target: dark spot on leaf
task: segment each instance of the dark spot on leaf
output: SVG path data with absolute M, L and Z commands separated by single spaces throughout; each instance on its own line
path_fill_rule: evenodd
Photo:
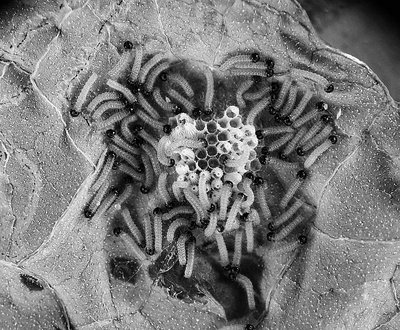
M 40 291 L 44 289 L 43 285 L 42 284 L 39 280 L 32 276 L 27 274 L 20 274 L 20 278 L 21 282 L 22 283 L 31 291 Z
M 136 283 L 136 276 L 139 270 L 140 266 L 137 262 L 136 260 L 133 260 L 125 258 L 120 258 L 119 257 L 111 259 L 110 263 L 111 273 L 114 277 L 120 280 L 134 284 Z

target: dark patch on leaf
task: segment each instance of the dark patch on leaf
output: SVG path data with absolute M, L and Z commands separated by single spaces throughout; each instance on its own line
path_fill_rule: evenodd
M 20 278 L 21 282 L 22 283 L 31 291 L 40 291 L 44 289 L 44 287 L 42 283 L 39 280 L 32 276 L 27 274 L 20 274 Z
M 116 258 L 111 259 L 110 263 L 111 273 L 114 277 L 120 280 L 134 284 L 136 283 L 136 276 L 139 270 L 140 266 L 136 260 L 129 259 L 116 257 Z

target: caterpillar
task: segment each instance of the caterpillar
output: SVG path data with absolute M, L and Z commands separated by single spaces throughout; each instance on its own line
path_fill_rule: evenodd
M 131 69 L 130 78 L 129 78 L 131 82 L 135 82 L 138 78 L 140 69 L 141 69 L 141 64 L 143 57 L 143 49 L 141 45 L 137 45 L 135 48 L 135 56 L 133 64 Z
M 108 148 L 110 151 L 115 153 L 115 154 L 126 162 L 134 168 L 137 169 L 141 168 L 140 167 L 139 161 L 131 154 L 125 151 L 120 147 L 114 144 L 110 144 L 109 143 Z
M 189 186 L 189 182 L 185 181 L 174 181 L 172 185 L 172 189 L 174 196 L 177 201 L 182 201 L 182 189 L 190 187 Z
M 295 135 L 288 143 L 282 153 L 283 153 L 284 156 L 287 156 L 294 151 L 296 147 L 299 142 L 303 137 L 306 134 L 307 130 L 305 127 L 301 127 Z
M 161 172 L 158 178 L 158 191 L 161 197 L 166 205 L 170 203 L 171 202 L 171 198 L 168 191 L 167 186 L 167 181 L 168 173 L 166 172 Z
M 305 78 L 306 79 L 313 81 L 318 84 L 324 87 L 324 88 L 329 85 L 329 81 L 327 79 L 316 73 L 296 68 L 292 68 L 291 70 L 291 74 L 295 79 L 300 80 Z
M 278 241 L 282 240 L 290 234 L 300 223 L 304 221 L 304 217 L 302 215 L 298 215 L 297 217 L 276 233 L 274 235 L 274 240 Z
M 194 209 L 190 206 L 186 205 L 187 206 L 180 206 L 176 207 L 168 212 L 169 213 L 164 213 L 162 216 L 162 220 L 165 221 L 170 220 L 176 216 L 181 215 L 191 215 L 194 213 Z
M 121 122 L 120 129 L 121 129 L 121 133 L 124 138 L 129 141 L 133 141 L 133 140 L 135 136 L 134 135 L 129 128 L 129 125 L 137 121 L 138 118 L 136 114 L 134 114 L 124 118 Z
M 75 111 L 79 113 L 82 111 L 82 107 L 85 102 L 87 98 L 88 93 L 89 93 L 97 79 L 98 79 L 98 75 L 96 73 L 92 73 L 82 88 L 80 93 L 79 94 L 75 103 Z
M 158 105 L 161 108 L 165 111 L 169 113 L 171 113 L 174 111 L 175 105 L 172 103 L 168 102 L 162 97 L 161 93 L 160 88 L 156 87 L 153 92 L 153 97 L 155 101 Z
M 244 209 L 250 208 L 250 207 L 254 202 L 254 193 L 251 187 L 252 180 L 248 178 L 245 178 L 243 181 L 243 185 L 244 193 L 247 197 L 245 201 L 243 201 L 241 207 Z
M 145 189 L 150 189 L 151 186 L 152 188 L 155 179 L 155 175 L 149 155 L 145 153 L 142 153 L 141 155 L 141 159 L 144 166 L 145 172 L 145 176 L 144 185 Z
M 161 215 L 156 214 L 154 217 L 153 221 L 154 223 L 154 248 L 156 253 L 160 253 L 162 250 L 162 237 L 163 239 L 162 232 L 162 222 Z
M 310 89 L 307 88 L 304 94 L 299 102 L 293 111 L 290 113 L 289 118 L 292 121 L 290 122 L 294 122 L 304 111 L 307 105 L 310 101 L 313 95 Z
M 200 223 L 200 220 L 205 218 L 206 211 L 202 206 L 199 199 L 198 198 L 189 188 L 185 188 L 184 190 L 183 188 L 184 195 L 187 201 L 191 204 L 197 215 L 197 222 Z
M 144 241 L 144 238 L 141 232 L 133 220 L 129 210 L 127 207 L 123 207 L 121 211 L 122 219 L 123 217 L 124 222 L 140 246 L 141 245 L 142 245 Z
M 216 212 L 212 212 L 210 215 L 210 219 L 208 224 L 204 231 L 204 235 L 207 237 L 209 237 L 213 235 L 216 229 L 218 220 L 218 215 Z
M 293 138 L 294 134 L 292 133 L 287 133 L 280 138 L 272 142 L 268 147 L 268 151 L 271 152 L 276 150 L 280 148 L 290 141 Z
M 157 158 L 156 151 L 150 145 L 144 144 L 143 143 L 142 148 L 143 150 L 149 159 L 153 169 L 155 175 L 159 175 L 161 172 L 161 168 Z
M 220 261 L 222 267 L 226 267 L 229 263 L 228 253 L 226 245 L 223 237 L 222 234 L 217 231 L 215 233 L 215 238 L 217 243 L 218 251 L 219 249 Z
M 154 119 L 159 119 L 160 117 L 159 113 L 156 111 L 144 97 L 142 93 L 139 92 L 138 95 L 138 101 L 141 106 L 147 113 L 150 116 Z
M 187 97 L 188 96 L 190 98 L 194 97 L 194 92 L 192 88 L 188 82 L 182 75 L 178 74 L 170 74 L 169 76 L 169 80 L 173 83 L 177 84 L 185 93 Z
M 180 265 L 183 266 L 186 264 L 186 243 L 189 238 L 188 234 L 186 233 L 182 233 L 179 237 L 176 244 L 178 253 L 178 260 Z
M 329 139 L 328 139 L 312 151 L 311 153 L 306 159 L 303 166 L 306 169 L 310 168 L 315 162 L 317 159 L 319 157 L 333 145 L 332 141 Z
M 307 151 L 311 149 L 316 145 L 327 138 L 333 130 L 332 126 L 328 125 L 327 125 L 316 135 L 307 141 L 302 147 L 304 151 Z
M 163 129 L 164 124 L 156 120 L 148 115 L 143 111 L 142 110 L 138 110 L 136 113 L 137 116 L 144 122 L 153 128 L 157 131 L 161 132 Z
M 144 178 L 144 174 L 137 172 L 135 169 L 130 166 L 125 164 L 121 164 L 118 169 L 127 174 L 133 179 L 136 181 L 141 182 L 143 182 L 145 177 Z
M 111 100 L 106 102 L 101 105 L 93 112 L 91 116 L 93 120 L 97 120 L 102 117 L 104 113 L 105 113 L 109 110 L 112 110 L 121 109 L 125 108 L 125 104 L 118 100 Z
M 266 201 L 265 190 L 267 186 L 267 184 L 265 183 L 256 187 L 256 195 L 257 201 L 260 207 L 262 215 L 264 219 L 268 219 L 271 217 L 271 213 L 268 205 Z
M 96 122 L 94 126 L 95 130 L 100 131 L 111 127 L 118 122 L 119 122 L 129 115 L 129 111 L 125 110 L 126 109 L 122 109 L 111 115 L 106 119 L 102 121 L 98 122 Z
M 136 243 L 127 233 L 123 232 L 118 236 L 122 239 L 122 240 L 125 246 L 128 250 L 128 251 L 132 253 L 134 258 L 140 261 L 144 261 L 148 258 L 146 256 Z
M 206 186 L 207 181 L 210 177 L 210 173 L 207 171 L 203 171 L 200 173 L 198 186 L 199 190 L 199 196 L 200 202 L 201 204 L 204 209 L 208 209 L 209 208 L 211 204 L 207 195 L 207 191 Z
M 155 82 L 157 78 L 160 74 L 161 73 L 169 68 L 170 64 L 168 61 L 163 61 L 165 62 L 161 62 L 155 66 L 146 79 L 145 88 L 148 92 L 151 92 L 153 90 Z
M 284 133 L 290 133 L 294 132 L 294 129 L 292 127 L 288 126 L 276 126 L 274 127 L 268 127 L 262 130 L 262 132 L 263 136 L 274 135 L 276 135 Z
M 115 66 L 108 72 L 108 76 L 112 79 L 115 80 L 119 78 L 125 70 L 129 67 L 129 63 L 130 63 L 133 57 L 132 52 L 128 51 L 124 51 L 126 52 L 123 52 Z
M 151 69 L 159 63 L 164 60 L 168 58 L 166 56 L 164 53 L 159 53 L 155 55 L 143 65 L 139 72 L 138 79 L 141 84 L 144 84 L 147 77 Z
M 278 97 L 275 102 L 274 107 L 278 110 L 282 107 L 286 97 L 289 92 L 292 82 L 292 80 L 290 79 L 285 79 L 281 87 Z
M 208 67 L 206 67 L 204 71 L 206 79 L 206 88 L 205 103 L 204 105 L 205 109 L 209 109 L 212 107 L 212 103 L 214 95 L 214 81 L 213 74 L 210 68 Z
M 141 154 L 140 149 L 137 148 L 133 146 L 129 143 L 124 140 L 119 136 L 118 135 L 114 135 L 112 138 L 112 140 L 113 144 L 121 149 L 123 149 L 133 155 L 139 155 Z
M 179 92 L 174 89 L 171 88 L 167 90 L 167 94 L 172 98 L 176 100 L 179 103 L 186 109 L 188 113 L 192 113 L 195 107 L 193 103 L 189 100 L 182 96 Z
M 249 310 L 254 310 L 255 308 L 254 289 L 251 280 L 247 277 L 242 274 L 238 274 L 236 278 L 236 281 L 245 289 L 247 297 L 248 305 Z
M 241 228 L 239 228 L 239 229 L 235 231 L 235 237 L 234 250 L 234 254 L 232 260 L 232 266 L 234 266 L 239 267 L 241 259 L 242 253 L 242 240 L 243 232 Z
M 242 202 L 242 197 L 237 196 L 228 214 L 228 217 L 225 226 L 225 230 L 228 231 L 235 229 L 236 223 L 237 222 L 236 219 L 238 213 Z
M 174 241 L 175 234 L 177 229 L 182 226 L 188 226 L 189 224 L 188 220 L 183 218 L 177 218 L 179 219 L 175 219 L 170 225 L 167 231 L 167 241 L 170 243 Z
M 254 236 L 253 225 L 253 221 L 246 221 L 245 224 L 246 243 L 246 250 L 249 254 L 250 253 L 254 250 Z
M 270 86 L 266 86 L 257 91 L 253 92 L 250 93 L 250 92 L 245 93 L 243 96 L 244 99 L 250 101 L 254 101 L 258 100 L 271 92 L 271 88 Z
M 103 92 L 92 99 L 92 101 L 88 104 L 87 108 L 87 112 L 90 114 L 92 114 L 95 109 L 103 102 L 108 101 L 115 101 L 119 99 L 119 95 L 115 92 Z
M 289 90 L 286 101 L 281 111 L 281 116 L 287 116 L 293 109 L 296 101 L 298 88 L 297 85 L 292 85 L 292 88 Z
M 245 108 L 246 106 L 245 99 L 244 101 L 243 95 L 246 91 L 250 89 L 253 84 L 253 79 L 246 79 L 238 88 L 236 94 L 236 101 L 239 108 Z
M 280 225 L 284 223 L 291 217 L 304 205 L 304 201 L 300 200 L 302 199 L 297 199 L 288 209 L 275 219 L 274 218 L 273 223 L 274 227 L 280 226 Z
M 269 105 L 270 101 L 270 97 L 268 96 L 269 97 L 265 97 L 256 104 L 250 111 L 246 119 L 246 124 L 249 125 L 254 125 L 254 121 L 255 119 L 260 113 L 262 111 Z
M 192 274 L 193 270 L 195 254 L 195 245 L 194 238 L 190 240 L 189 241 L 187 249 L 187 260 L 184 275 L 185 278 L 190 278 Z
M 102 168 L 101 172 L 96 181 L 93 185 L 92 184 L 91 190 L 96 191 L 101 187 L 108 178 L 112 169 L 116 157 L 115 153 L 111 152 L 110 151 L 107 155 L 105 162 Z
M 126 87 L 114 80 L 110 79 L 108 79 L 106 83 L 109 87 L 114 89 L 124 95 L 124 96 L 128 101 L 131 104 L 135 103 L 137 100 L 136 98 L 130 90 Z

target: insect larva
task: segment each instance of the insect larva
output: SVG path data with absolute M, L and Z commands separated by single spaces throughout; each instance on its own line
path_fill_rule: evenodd
M 134 168 L 137 169 L 141 168 L 140 167 L 139 161 L 131 154 L 123 150 L 118 146 L 114 144 L 109 144 L 108 149 L 109 147 L 109 150 L 115 153 L 115 154 L 126 162 Z
M 282 147 L 283 146 L 293 138 L 294 134 L 292 133 L 286 133 L 285 135 L 278 139 L 272 142 L 268 147 L 268 151 L 271 152 L 276 150 Z
M 227 220 L 225 226 L 225 230 L 228 231 L 232 230 L 235 226 L 237 221 L 236 222 L 237 215 L 239 211 L 242 201 L 242 197 L 237 196 L 228 214 Z
M 186 264 L 186 243 L 189 237 L 187 233 L 182 233 L 179 237 L 176 244 L 177 245 L 178 257 L 179 264 L 182 266 Z
M 139 118 L 144 122 L 153 128 L 158 131 L 162 131 L 164 124 L 154 119 L 148 115 L 142 110 L 138 110 L 136 113 Z
M 148 75 L 146 79 L 145 88 L 148 92 L 151 92 L 153 90 L 155 82 L 157 78 L 162 72 L 166 70 L 170 67 L 170 64 L 167 60 L 156 65 L 151 71 Z
M 306 169 L 310 168 L 314 163 L 317 159 L 319 157 L 333 145 L 329 139 L 328 139 L 312 151 L 311 153 L 306 159 L 303 166 Z
M 214 95 L 214 79 L 212 70 L 208 67 L 206 67 L 204 71 L 204 72 L 206 79 L 206 90 L 205 101 L 204 105 L 205 109 L 213 108 L 212 107 L 212 103 Z
M 185 269 L 184 276 L 186 278 L 190 278 L 192 274 L 193 270 L 195 253 L 195 244 L 194 240 L 190 240 L 188 244 L 187 251 L 187 261 Z
M 258 62 L 256 63 L 249 61 L 245 62 L 239 62 L 235 64 L 235 69 L 253 69 L 262 70 L 266 70 L 266 67 L 264 63 Z
M 92 88 L 98 77 L 99 76 L 95 73 L 91 73 L 93 74 L 91 75 L 83 86 L 81 90 L 80 94 L 79 94 L 75 104 L 75 111 L 77 112 L 81 112 L 82 108 L 83 105 L 87 98 L 88 93 L 89 93 Z
M 234 254 L 232 260 L 232 265 L 235 266 L 239 266 L 240 264 L 242 253 L 242 240 L 243 232 L 240 227 L 239 229 L 235 231 L 235 237 L 234 250 Z
M 236 278 L 236 281 L 245 289 L 247 296 L 248 306 L 249 310 L 251 310 L 255 309 L 255 305 L 254 292 L 253 286 L 251 280 L 247 277 L 242 274 L 238 274 Z
M 141 45 L 137 45 L 135 48 L 135 56 L 131 71 L 130 76 L 130 81 L 133 82 L 137 80 L 141 66 L 141 64 L 143 56 L 143 49 Z
M 192 102 L 187 99 L 184 97 L 177 91 L 171 88 L 172 89 L 168 89 L 167 92 L 171 98 L 175 99 L 178 103 L 180 103 L 185 109 L 186 107 L 187 112 L 191 113 L 195 107 Z
M 294 151 L 301 138 L 304 136 L 307 131 L 308 130 L 304 127 L 301 127 L 300 129 L 295 135 L 289 142 L 286 146 L 282 153 L 283 153 L 283 155 L 287 156 Z
M 187 96 L 190 98 L 194 97 L 194 92 L 192 88 L 188 82 L 182 75 L 178 74 L 170 74 L 168 78 L 171 83 L 175 83 L 176 84 L 185 92 L 186 96 Z
M 166 172 L 162 172 L 158 177 L 158 191 L 165 204 L 169 204 L 171 202 L 171 198 L 168 191 L 167 186 L 167 181 L 168 173 Z
M 325 78 L 318 74 L 313 72 L 302 70 L 303 69 L 292 68 L 291 70 L 291 74 L 296 80 L 307 79 L 315 82 L 323 87 L 325 87 L 329 85 L 329 81 Z
M 136 240 L 140 245 L 143 244 L 144 238 L 141 232 L 133 220 L 129 210 L 127 207 L 123 207 L 121 213 L 123 219 L 128 228 Z
M 257 210 L 253 208 L 253 209 L 250 210 L 250 212 L 248 216 L 248 221 L 250 221 L 251 222 L 255 224 L 253 225 L 259 225 L 260 223 L 260 218 L 259 214 Z
M 250 69 L 242 68 L 239 68 L 235 69 L 231 69 L 229 70 L 229 74 L 232 76 L 256 76 L 267 77 L 269 76 L 265 69 L 249 68 Z
M 328 125 L 327 125 L 316 135 L 308 141 L 307 142 L 303 147 L 303 151 L 307 151 L 311 149 L 318 144 L 324 140 L 329 136 L 333 129 L 332 126 Z
M 223 238 L 222 234 L 217 231 L 215 231 L 215 237 L 217 244 L 219 252 L 220 258 L 220 262 L 223 267 L 227 266 L 229 263 L 228 253 L 224 238 Z
M 287 98 L 285 104 L 284 104 L 280 114 L 282 115 L 280 116 L 287 116 L 293 109 L 296 101 L 298 89 L 297 85 L 292 85 L 292 86 L 289 90 Z
M 139 155 L 141 154 L 140 149 L 137 148 L 128 143 L 119 136 L 118 135 L 114 135 L 112 138 L 113 143 L 117 146 L 122 149 L 124 149 L 133 155 Z
M 246 124 L 249 125 L 254 125 L 254 121 L 255 119 L 260 113 L 262 111 L 269 105 L 270 101 L 270 97 L 268 96 L 269 97 L 265 97 L 256 104 L 250 111 L 246 119 Z
M 180 206 L 176 207 L 167 213 L 164 213 L 162 216 L 162 220 L 165 221 L 171 220 L 173 218 L 178 215 L 191 215 L 194 213 L 194 209 L 190 206 Z
M 206 211 L 202 206 L 199 199 L 198 198 L 189 188 L 185 188 L 184 190 L 183 188 L 184 195 L 186 199 L 192 206 L 196 213 L 197 217 L 197 222 L 199 223 L 201 219 L 204 219 L 206 214 Z
M 92 114 L 92 119 L 95 120 L 96 120 L 102 117 L 104 113 L 105 113 L 109 110 L 121 109 L 125 108 L 125 104 L 118 100 L 110 100 L 112 101 L 108 101 L 99 106 Z
M 100 217 L 105 213 L 111 210 L 115 210 L 115 208 L 111 208 L 117 197 L 117 194 L 113 191 L 112 191 L 108 193 L 104 199 L 100 204 L 98 208 L 95 213 L 95 217 Z
M 254 202 L 254 193 L 251 187 L 252 180 L 248 178 L 246 178 L 242 181 L 243 183 L 244 194 L 247 196 L 245 197 L 247 197 L 245 201 L 242 202 L 241 207 L 244 209 L 250 208 L 250 207 Z
M 301 140 L 300 139 L 299 145 L 303 146 L 306 142 L 316 135 L 318 131 L 320 131 L 324 125 L 322 121 L 316 121 L 306 133 Z
M 123 232 L 119 235 L 123 241 L 125 246 L 128 250 L 128 251 L 132 253 L 135 258 L 141 261 L 142 261 L 146 260 L 146 256 L 142 250 L 141 250 L 137 244 L 127 233 Z
M 244 99 L 250 101 L 255 101 L 263 97 L 271 92 L 271 88 L 270 86 L 266 86 L 255 92 L 250 93 L 250 92 L 245 93 L 243 96 Z
M 132 52 L 128 51 L 124 51 L 126 52 L 123 52 L 115 66 L 108 72 L 108 76 L 113 80 L 117 80 L 128 67 L 132 59 Z
M 246 249 L 248 253 L 249 253 L 253 252 L 254 246 L 254 239 L 253 222 L 251 221 L 246 221 L 245 224 L 246 243 Z
M 207 180 L 210 176 L 210 173 L 207 171 L 203 171 L 200 173 L 198 186 L 199 190 L 199 199 L 201 204 L 204 209 L 209 209 L 209 208 L 211 204 L 207 195 L 207 191 L 206 186 Z
M 189 187 L 189 182 L 185 181 L 174 181 L 172 185 L 172 189 L 174 196 L 177 201 L 182 201 L 182 189 Z
M 164 53 L 159 53 L 155 55 L 143 65 L 139 72 L 138 79 L 140 83 L 144 84 L 147 77 L 147 76 L 151 69 L 160 62 L 165 59 L 168 59 Z
M 147 251 L 153 250 L 154 246 L 153 234 L 153 230 L 150 217 L 147 213 L 143 218 L 144 222 L 145 235 L 146 249 Z
M 151 145 L 143 144 L 142 147 L 143 151 L 147 154 L 148 158 L 149 158 L 153 168 L 154 172 L 155 175 L 159 175 L 161 172 L 161 168 L 159 163 L 157 157 L 155 149 L 150 146 Z
M 123 119 L 120 126 L 122 135 L 126 140 L 131 141 L 134 139 L 134 135 L 129 128 L 129 125 L 134 122 L 137 121 L 138 118 L 135 113 L 132 115 L 128 116 Z
M 313 119 L 319 114 L 319 110 L 314 108 L 315 109 L 313 109 L 293 122 L 292 127 L 297 128 L 305 124 L 309 121 Z
M 145 171 L 145 175 L 144 186 L 149 189 L 150 188 L 153 186 L 155 178 L 154 171 L 151 161 L 148 155 L 149 154 L 144 153 L 142 155 L 141 153 L 141 158 Z
M 225 71 L 236 65 L 238 63 L 245 62 L 250 62 L 251 60 L 250 56 L 249 54 L 245 54 L 243 55 L 236 55 L 229 58 L 221 65 L 220 64 L 219 70 L 224 71 Z
M 167 157 L 165 152 L 166 146 L 170 144 L 171 142 L 169 136 L 166 135 L 162 137 L 161 138 L 158 143 L 157 149 L 157 157 L 159 161 L 162 165 L 169 166 L 170 164 L 170 159 Z
M 178 218 L 171 223 L 167 231 L 167 241 L 170 243 L 174 240 L 177 229 L 182 226 L 187 226 L 189 225 L 189 221 L 186 219 L 182 218 Z
M 273 223 L 274 227 L 277 227 L 284 223 L 290 218 L 304 205 L 304 201 L 300 200 L 302 199 L 297 199 L 290 207 L 275 219 L 274 218 Z
M 108 178 L 115 160 L 115 154 L 113 153 L 108 153 L 105 161 L 100 174 L 97 179 L 95 183 L 92 185 L 91 190 L 93 191 L 97 191 L 103 184 Z
M 294 132 L 294 129 L 292 127 L 288 126 L 276 126 L 274 127 L 268 127 L 262 131 L 264 137 L 265 136 L 272 135 L 276 135 L 284 133 L 289 133 Z
M 119 169 L 120 170 L 132 177 L 132 179 L 137 180 L 135 181 L 143 182 L 144 180 L 144 174 L 138 172 L 133 168 L 126 164 L 120 164 Z
M 277 99 L 275 102 L 274 107 L 278 110 L 282 107 L 288 93 L 290 89 L 292 82 L 292 80 L 290 79 L 285 79 L 285 80 L 282 85 Z
M 99 188 L 91 201 L 88 206 L 88 210 L 89 210 L 93 213 L 96 211 L 107 192 L 110 184 L 110 182 L 106 180 Z
M 138 135 L 143 138 L 143 140 L 149 144 L 156 150 L 158 146 L 158 142 L 153 136 L 149 134 L 146 130 L 143 129 L 138 132 Z
M 245 108 L 246 106 L 245 99 L 244 101 L 243 95 L 246 91 L 250 89 L 253 84 L 253 79 L 246 79 L 238 88 L 236 94 L 236 98 L 237 104 L 239 108 Z
M 274 240 L 276 241 L 280 241 L 287 237 L 300 223 L 304 221 L 304 217 L 302 215 L 298 215 L 297 217 L 281 229 L 277 232 L 274 235 Z
M 103 102 L 108 101 L 114 101 L 119 99 L 119 95 L 115 92 L 103 92 L 95 97 L 88 105 L 87 108 L 87 112 L 91 114 L 96 108 L 97 106 Z
M 129 115 L 129 111 L 125 110 L 126 109 L 121 109 L 106 119 L 95 123 L 94 128 L 99 131 L 106 129 L 112 126 L 116 123 L 122 120 Z
M 160 215 L 155 215 L 153 220 L 154 224 L 154 248 L 156 253 L 160 253 L 162 250 L 162 220 Z
M 168 102 L 162 97 L 160 89 L 157 86 L 154 90 L 153 95 L 153 97 L 155 101 L 164 111 L 168 112 L 172 112 L 174 109 L 175 105 L 172 103 Z
M 209 237 L 213 235 L 216 229 L 218 220 L 218 215 L 216 212 L 212 212 L 210 215 L 210 220 L 205 230 L 204 231 L 204 235 L 207 237 Z
M 313 95 L 310 89 L 307 88 L 305 93 L 293 111 L 290 113 L 289 118 L 293 123 L 303 112 L 307 105 L 311 99 Z
M 135 103 L 137 100 L 136 98 L 130 90 L 126 87 L 116 81 L 112 80 L 113 79 L 108 79 L 106 84 L 111 88 L 112 88 L 124 95 L 124 96 L 128 101 L 131 104 Z
M 139 91 L 138 95 L 138 99 L 139 103 L 142 107 L 151 117 L 155 119 L 159 119 L 160 117 L 159 113 L 156 111 L 144 97 Z
M 296 178 L 291 184 L 279 204 L 280 208 L 283 209 L 287 207 L 287 205 L 289 202 L 293 197 L 296 192 L 300 187 L 303 181 L 302 179 L 298 178 Z
M 232 187 L 228 184 L 224 184 L 222 188 L 221 189 L 220 204 L 220 208 L 219 219 L 224 221 L 227 215 L 227 211 L 230 195 L 231 197 L 232 191 Z
M 133 191 L 133 187 L 131 184 L 127 184 L 124 189 L 122 193 L 118 196 L 114 204 L 114 206 L 116 211 L 121 209 L 121 205 L 130 197 L 131 197 Z
M 270 167 L 275 168 L 295 169 L 297 169 L 299 168 L 299 164 L 296 162 L 292 162 L 284 161 L 274 157 L 269 157 L 268 164 Z
M 257 187 L 256 190 L 256 195 L 257 201 L 260 207 L 263 218 L 267 220 L 268 219 L 271 217 L 271 213 L 268 205 L 266 201 L 265 190 L 267 186 L 265 182 L 264 184 Z

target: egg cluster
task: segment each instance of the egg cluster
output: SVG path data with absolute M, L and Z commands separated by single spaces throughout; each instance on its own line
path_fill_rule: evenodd
M 170 159 L 175 166 L 176 173 L 178 174 L 177 181 L 189 182 L 193 191 L 198 194 L 198 184 L 200 175 L 205 177 L 207 194 L 212 190 L 217 191 L 222 187 L 223 183 L 229 181 L 236 187 L 242 180 L 244 173 L 257 170 L 260 166 L 255 149 L 258 144 L 254 126 L 244 124 L 238 107 L 230 106 L 224 111 L 222 116 L 205 121 L 200 119 L 195 120 L 183 113 L 178 115 L 170 120 L 172 130 L 163 142 L 159 152 Z

